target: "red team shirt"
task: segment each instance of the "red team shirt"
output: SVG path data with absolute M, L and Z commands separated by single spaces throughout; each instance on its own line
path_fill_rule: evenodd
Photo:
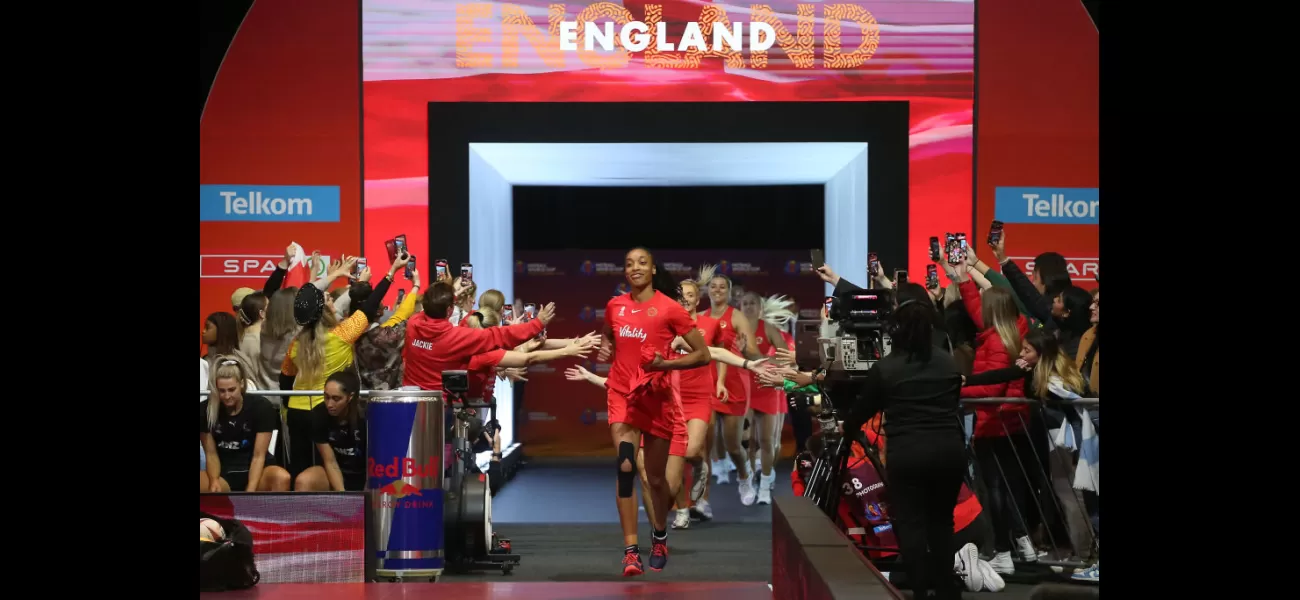
M 673 372 L 686 420 L 698 419 L 708 422 L 715 388 L 714 378 L 715 373 L 713 364 L 707 364 L 700 367 Z M 718 322 L 706 313 L 697 315 L 694 328 L 700 332 L 707 346 L 719 346 L 721 338 Z M 678 357 L 687 354 L 688 350 L 677 350 Z
M 685 423 L 680 402 L 673 390 L 668 372 L 644 372 L 641 365 L 652 361 L 656 351 L 666 359 L 672 357 L 671 342 L 676 336 L 684 336 L 696 326 L 681 304 L 656 290 L 652 298 L 644 302 L 635 302 L 628 293 L 612 298 L 606 306 L 605 321 L 614 341 L 610 373 L 606 381 L 609 423 L 625 423 L 653 436 L 670 440 L 680 437 L 682 447 L 685 443 Z
M 488 352 L 476 355 L 470 359 L 467 370 L 469 387 L 467 394 L 467 398 L 481 398 L 485 401 L 492 399 L 495 379 L 495 369 L 506 354 L 506 350 L 497 349 Z
M 742 369 L 730 368 L 726 372 L 725 383 L 729 398 L 725 404 L 715 397 L 712 401 L 712 407 L 716 412 L 726 415 L 737 416 L 744 415 L 748 409 L 748 378 L 742 375 Z M 732 315 L 735 309 L 729 306 L 721 317 L 717 319 L 721 346 L 730 350 L 735 346 L 736 334 L 732 321 Z M 712 371 L 712 378 L 715 387 L 718 379 L 718 374 L 716 366 Z
M 785 411 L 781 409 L 781 391 L 776 388 L 761 386 L 756 374 L 752 374 L 751 379 L 750 406 L 754 411 L 769 414 L 777 414 Z M 756 325 L 756 331 L 755 344 L 760 354 L 764 356 L 775 356 L 775 347 L 767 337 L 766 322 L 759 320 Z

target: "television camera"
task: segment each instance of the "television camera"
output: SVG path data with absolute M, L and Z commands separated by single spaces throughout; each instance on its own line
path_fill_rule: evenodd
M 886 330 L 885 323 L 893 308 L 893 296 L 891 290 L 853 290 L 839 293 L 832 300 L 829 312 L 832 337 L 818 339 L 822 349 L 822 366 L 829 372 L 866 372 L 874 362 L 889 354 L 892 344 Z
M 807 396 L 807 404 L 795 408 L 814 412 L 824 442 L 822 454 L 817 457 L 806 483 L 804 496 L 813 500 L 825 513 L 834 517 L 840 495 L 838 481 L 850 454 L 850 446 L 856 438 L 845 436 L 840 430 L 840 416 L 833 399 L 839 399 L 846 409 L 853 398 L 857 397 L 867 372 L 875 363 L 890 353 L 892 344 L 885 324 L 893 309 L 892 291 L 860 289 L 838 293 L 831 301 L 829 312 L 830 327 L 827 336 L 819 338 L 821 349 L 821 396 Z

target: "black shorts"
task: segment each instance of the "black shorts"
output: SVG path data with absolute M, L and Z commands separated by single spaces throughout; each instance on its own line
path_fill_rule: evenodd
M 223 473 L 219 476 L 228 483 L 231 492 L 242 492 L 246 491 L 249 475 L 249 471 L 239 471 L 237 472 L 229 472 Z
M 244 492 L 247 488 L 249 473 L 248 469 L 243 471 L 223 472 L 219 475 L 228 483 L 231 492 Z M 266 469 L 273 466 L 277 466 L 274 455 L 268 453 L 264 462 L 263 473 L 265 474 Z

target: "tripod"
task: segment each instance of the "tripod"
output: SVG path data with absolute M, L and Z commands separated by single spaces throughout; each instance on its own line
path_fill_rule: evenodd
M 847 463 L 849 452 L 844 437 L 840 432 L 837 413 L 829 393 L 823 388 L 821 411 L 817 419 L 824 442 L 823 451 L 816 459 L 804 490 L 804 497 L 810 498 L 825 513 L 833 518 L 836 513 L 840 496 L 838 483 L 842 471 Z

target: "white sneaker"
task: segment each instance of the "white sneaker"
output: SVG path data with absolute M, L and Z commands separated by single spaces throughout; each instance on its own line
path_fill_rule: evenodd
M 716 479 L 715 485 L 721 485 L 729 483 L 730 477 L 730 470 L 728 469 L 722 463 L 725 461 L 714 461 L 712 465 L 711 471 Z
M 992 567 L 988 561 L 979 560 L 976 564 L 976 569 L 983 575 L 983 590 L 991 592 L 998 592 L 1003 590 L 1006 585 L 1003 579 Z
M 713 513 L 711 506 L 707 500 L 699 500 L 690 510 L 693 516 L 698 515 L 698 518 L 702 521 L 713 520 Z
M 710 464 L 701 460 L 700 468 L 696 470 L 695 475 L 690 492 L 690 497 L 693 502 L 698 502 L 706 489 L 707 481 L 710 475 Z
M 687 529 L 690 525 L 690 513 L 689 509 L 680 509 L 675 511 L 674 521 L 670 524 L 673 529 Z
M 954 571 L 962 580 L 967 591 L 976 592 L 980 591 L 985 585 L 984 574 L 979 568 L 980 561 L 977 547 L 973 543 L 968 543 L 955 554 Z
M 1012 561 L 1010 552 L 997 552 L 992 560 L 988 561 L 993 570 L 999 574 L 1008 575 L 1014 574 L 1015 570 L 1014 565 Z
M 1099 583 L 1099 563 L 1071 575 L 1072 580 L 1077 581 L 1095 583 Z
M 770 505 L 772 501 L 771 495 L 773 484 L 775 477 L 773 473 L 769 475 L 761 475 L 757 496 L 757 503 L 760 504 Z
M 1037 550 L 1028 536 L 1022 536 L 1016 539 L 1016 551 L 1019 557 L 1022 562 L 1034 562 L 1038 561 L 1039 555 Z
M 746 478 L 738 480 L 738 489 L 741 502 L 745 506 L 750 506 L 754 504 L 757 498 L 757 493 L 750 479 Z

